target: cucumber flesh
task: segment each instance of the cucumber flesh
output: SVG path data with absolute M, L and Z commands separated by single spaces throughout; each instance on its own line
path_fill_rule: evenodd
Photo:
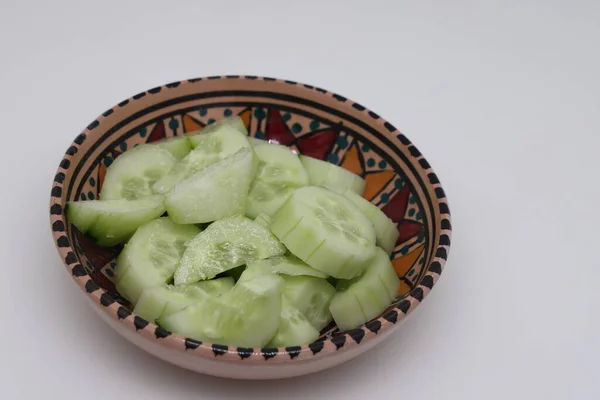
M 194 284 L 177 286 L 167 285 L 144 289 L 133 311 L 138 315 L 149 321 L 154 321 L 159 318 L 165 316 L 178 312 L 189 306 L 204 300 L 208 297 L 225 293 L 230 290 L 234 284 L 232 278 L 222 278 L 203 282 L 199 282 Z
M 100 200 L 134 199 L 153 194 L 152 188 L 153 184 L 167 174 L 177 164 L 177 160 L 166 149 L 150 144 L 144 144 L 127 151 L 118 157 L 107 169 L 100 195 Z
M 313 268 L 340 279 L 350 279 L 360 274 L 365 267 L 365 262 L 371 258 L 375 252 L 375 232 L 372 224 L 353 203 L 344 197 L 325 188 L 308 186 L 297 190 L 291 196 L 272 217 L 271 230 L 292 253 Z
M 274 144 L 255 145 L 254 149 L 258 162 L 258 168 L 256 176 L 249 193 L 246 214 L 250 218 L 256 218 L 261 212 L 271 216 L 285 201 L 295 189 L 308 185 L 308 175 L 297 155 L 292 152 L 288 147 Z
M 330 306 L 330 310 L 337 325 L 341 330 L 353 329 L 381 314 L 395 298 L 400 282 L 387 253 L 382 248 L 377 248 L 376 254 L 370 262 L 364 274 L 355 280 L 347 282 L 338 282 L 338 289 L 342 290 L 335 294 Z
M 190 138 L 190 142 L 193 148 L 195 148 L 201 145 L 206 143 L 201 136 L 204 135 L 208 135 L 220 131 L 220 132 L 236 130 L 237 132 L 241 133 L 245 136 L 248 136 L 248 132 L 242 119 L 238 116 L 232 116 L 221 119 L 210 124 L 205 127 L 197 133 L 191 133 L 188 137 Z
M 307 276 L 293 276 L 283 275 L 285 283 L 284 294 L 294 307 L 298 309 L 319 332 L 322 329 L 330 323 L 332 318 L 329 308 L 332 299 L 336 293 L 335 288 L 328 283 L 325 279 Z
M 140 226 L 162 215 L 165 211 L 162 195 L 152 195 L 134 200 L 96 200 L 77 202 L 69 202 L 67 206 L 67 218 L 83 233 L 92 237 L 101 246 L 110 247 L 127 241 Z
M 194 149 L 175 165 L 170 172 L 152 186 L 152 190 L 157 193 L 167 193 L 179 182 L 185 179 L 195 173 L 227 157 L 232 155 L 242 148 L 252 149 L 245 135 L 238 130 L 227 125 L 223 125 L 221 130 L 220 128 L 208 133 L 202 133 L 188 138 Z
M 256 260 L 248 263 L 247 269 L 254 274 L 267 273 L 274 273 L 282 275 L 297 276 L 311 276 L 324 279 L 328 278 L 327 274 L 312 268 L 292 254 L 291 256 L 280 256 L 262 260 Z
M 250 142 L 251 146 L 255 147 L 259 145 L 269 144 L 269 142 L 268 141 L 263 139 L 259 139 L 255 137 L 248 137 L 248 141 Z
M 267 228 L 269 228 L 270 224 L 271 224 L 271 220 L 270 216 L 264 213 L 260 213 L 259 216 L 258 214 L 254 220 L 254 222 L 255 222 Z
M 144 289 L 160 286 L 171 280 L 184 251 L 184 244 L 200 233 L 200 229 L 192 225 L 177 225 L 169 218 L 165 217 L 151 221 L 140 227 L 126 245 L 118 257 L 116 272 L 117 289 L 123 297 L 136 304 Z
M 230 218 L 219 220 L 213 223 L 205 230 L 186 245 L 186 249 L 181 260 L 180 265 L 174 275 L 175 285 L 187 284 L 212 278 L 219 274 L 257 259 L 263 259 L 283 254 L 286 250 L 281 244 L 271 233 L 268 229 L 242 216 L 235 216 Z
M 283 294 L 281 301 L 281 313 L 279 326 L 274 336 L 266 347 L 270 347 L 277 348 L 307 344 L 314 342 L 319 336 L 319 332 L 298 309 L 294 307 L 290 300 Z
M 178 183 L 168 194 L 165 200 L 166 209 L 175 222 L 183 224 L 202 223 L 209 222 L 239 214 L 244 214 L 246 207 L 246 202 L 250 185 L 254 176 L 253 155 L 251 149 L 243 148 L 234 154 L 209 166 Z
M 264 347 L 276 333 L 280 320 L 283 283 L 281 279 L 275 275 L 263 275 L 254 279 L 239 283 L 230 291 L 218 297 L 210 297 L 195 305 L 188 307 L 181 311 L 161 318 L 157 321 L 162 327 L 187 337 L 207 342 L 244 347 Z
M 356 205 L 357 207 L 373 224 L 376 236 L 376 244 L 390 254 L 395 246 L 399 233 L 395 223 L 379 208 L 367 200 L 355 193 L 354 191 L 348 189 L 338 192 Z M 337 191 L 337 189 L 326 185 L 327 188 Z
M 326 185 L 335 187 L 341 190 L 349 189 L 362 196 L 366 183 L 361 177 L 343 168 L 325 161 L 319 160 L 311 157 L 300 155 L 299 157 L 308 174 L 309 178 L 310 184 L 316 186 L 324 186 Z
M 366 316 L 357 298 L 353 292 L 349 291 L 342 291 L 335 294 L 330 303 L 330 312 L 338 328 L 342 331 L 353 329 L 370 320 Z
M 168 151 L 176 160 L 181 160 L 191 151 L 192 147 L 189 138 L 184 136 L 185 137 L 174 137 L 170 138 L 157 142 L 150 143 L 153 145 Z

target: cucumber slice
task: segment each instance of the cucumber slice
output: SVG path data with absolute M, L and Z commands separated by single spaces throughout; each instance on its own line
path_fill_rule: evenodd
M 323 186 L 328 185 L 339 188 L 341 190 L 349 189 L 362 196 L 366 183 L 361 177 L 343 168 L 333 164 L 307 156 L 300 155 L 299 158 L 308 173 L 310 184 L 316 186 Z
M 206 129 L 202 131 L 203 133 L 188 138 L 194 149 L 176 165 L 175 165 L 171 171 L 153 185 L 152 190 L 157 193 L 167 193 L 179 182 L 185 179 L 195 173 L 227 157 L 232 155 L 242 148 L 252 149 L 246 136 L 238 130 L 228 125 L 223 125 L 221 129 L 217 129 L 208 133 L 204 133 Z
M 353 292 L 349 291 L 343 291 L 335 294 L 330 303 L 330 312 L 338 328 L 342 331 L 350 330 L 359 326 L 370 320 L 366 317 L 358 300 Z
M 292 255 L 290 256 L 280 256 L 262 260 L 256 260 L 248 263 L 247 271 L 257 275 L 261 273 L 272 273 L 293 276 L 311 276 L 324 279 L 328 277 L 325 273 L 315 270 L 296 257 Z
M 134 148 L 120 155 L 107 169 L 100 195 L 100 200 L 131 199 L 135 199 L 152 194 L 152 185 L 164 176 L 176 165 L 177 161 L 171 154 L 171 153 L 163 148 L 149 144 L 145 144 Z
M 339 282 L 338 287 L 341 291 L 335 294 L 330 306 L 330 310 L 337 325 L 341 330 L 352 329 L 374 318 L 383 312 L 395 298 L 400 282 L 387 253 L 382 248 L 377 248 L 376 254 L 370 262 L 364 274 L 359 278 L 349 282 Z
M 265 228 L 269 228 L 270 224 L 271 224 L 271 220 L 270 216 L 264 213 L 261 213 L 254 219 L 254 223 L 255 222 L 265 227 Z
M 192 149 L 192 147 L 189 138 L 184 136 L 185 137 L 175 137 L 169 138 L 158 142 L 154 142 L 151 144 L 168 151 L 175 159 L 180 160 L 184 158 Z
M 185 224 L 209 222 L 239 214 L 244 214 L 248 192 L 254 175 L 253 157 L 251 149 L 243 148 L 234 154 L 209 166 L 177 184 L 169 193 L 165 200 L 166 209 L 175 222 Z
M 258 168 L 256 176 L 249 193 L 246 214 L 249 218 L 256 218 L 261 212 L 271 216 L 285 201 L 295 189 L 308 185 L 308 175 L 297 155 L 290 151 L 289 147 L 273 144 L 255 145 L 254 150 L 258 160 Z
M 337 278 L 350 279 L 360 274 L 366 266 L 365 262 L 372 257 L 375 251 L 375 232 L 372 224 L 357 208 L 354 204 L 344 197 L 325 188 L 308 186 L 297 190 L 291 196 L 272 217 L 271 230 L 291 252 L 313 268 Z
M 251 145 L 252 146 L 254 147 L 260 145 L 269 144 L 269 142 L 268 141 L 263 139 L 259 139 L 255 137 L 248 137 L 248 140 Z
M 283 254 L 286 250 L 273 235 L 264 227 L 242 216 L 236 216 L 214 222 L 204 231 L 187 244 L 179 267 L 175 273 L 175 285 L 187 284 L 212 278 L 219 274 L 257 259 L 263 259 Z
M 171 280 L 184 251 L 184 244 L 200 233 L 200 229 L 192 225 L 177 225 L 169 218 L 165 217 L 147 223 L 139 228 L 125 246 L 118 258 L 116 272 L 117 289 L 123 297 L 135 304 L 144 289 L 159 286 Z
M 298 309 L 295 308 L 284 294 L 281 300 L 281 317 L 278 329 L 273 337 L 266 347 L 280 348 L 282 347 L 302 345 L 314 342 L 319 336 L 319 332 Z
M 210 297 L 199 303 L 174 314 L 161 318 L 158 322 L 162 327 L 187 337 L 209 342 L 242 347 L 264 347 L 275 334 L 279 326 L 281 310 L 281 303 L 283 284 L 282 279 L 274 275 L 263 275 L 254 279 L 239 283 L 229 292 L 217 297 Z
M 141 225 L 158 217 L 165 212 L 162 195 L 153 195 L 134 200 L 97 200 L 78 202 L 69 202 L 67 206 L 67 218 L 83 233 L 92 237 L 101 246 L 110 247 L 127 241 Z
M 134 313 L 149 321 L 153 321 L 160 317 L 169 315 L 180 311 L 189 306 L 204 300 L 209 296 L 222 294 L 232 289 L 234 285 L 233 278 L 228 277 L 187 285 L 174 286 L 170 285 L 164 285 L 156 287 L 144 289 L 134 309 Z
M 235 130 L 245 136 L 248 136 L 248 132 L 242 119 L 238 116 L 230 116 L 214 122 L 208 125 L 201 130 L 200 130 L 198 134 L 193 133 L 189 136 L 192 147 L 196 148 L 201 145 L 206 143 L 202 137 L 204 135 L 209 135 L 216 132 L 222 132 Z
M 324 328 L 332 319 L 329 308 L 330 302 L 336 293 L 335 288 L 324 279 L 308 276 L 291 276 L 283 275 L 285 282 L 284 294 L 289 299 L 292 305 L 299 310 L 318 331 Z
M 392 252 L 398 238 L 399 232 L 394 222 L 379 208 L 372 203 L 357 194 L 353 191 L 348 189 L 347 190 L 339 191 L 335 188 L 328 185 L 326 187 L 341 194 L 355 204 L 358 208 L 373 224 L 376 236 L 376 244 L 383 249 L 389 254 Z

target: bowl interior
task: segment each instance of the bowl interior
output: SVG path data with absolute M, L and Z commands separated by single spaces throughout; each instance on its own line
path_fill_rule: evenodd
M 424 295 L 418 286 L 426 282 L 425 289 L 430 288 L 441 272 L 439 248 L 441 232 L 444 228 L 438 201 L 445 196 L 428 164 L 411 144 L 389 124 L 357 103 L 350 103 L 344 98 L 310 86 L 281 81 L 263 82 L 267 90 L 253 79 L 230 80 L 223 78 L 198 86 L 195 80 L 158 87 L 133 97 L 108 110 L 88 127 L 68 150 L 56 179 L 60 183 L 59 206 L 64 208 L 66 201 L 97 199 L 108 167 L 122 153 L 138 145 L 198 131 L 215 120 L 232 115 L 239 115 L 245 123 L 251 136 L 277 142 L 291 147 L 301 153 L 339 165 L 363 177 L 367 182 L 364 197 L 382 209 L 395 222 L 400 234 L 392 254 L 392 263 L 401 281 L 396 300 L 382 315 L 389 316 L 391 310 L 406 311 L 400 302 L 410 295 L 419 302 Z M 65 220 L 60 220 L 66 227 L 65 247 L 70 246 L 81 269 L 78 273 L 90 276 L 92 289 L 102 288 L 116 301 L 131 311 L 130 304 L 116 292 L 114 282 L 116 259 L 121 247 L 104 248 L 97 245 Z M 322 337 L 340 334 L 333 324 L 323 330 Z M 61 248 L 60 237 L 56 243 Z

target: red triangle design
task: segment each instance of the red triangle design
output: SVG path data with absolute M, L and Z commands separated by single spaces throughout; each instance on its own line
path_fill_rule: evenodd
M 323 160 L 326 158 L 338 133 L 333 130 L 328 130 L 297 140 L 297 146 L 301 153 L 307 156 Z
M 410 189 L 409 185 L 405 185 L 404 187 L 397 192 L 394 196 L 382 209 L 382 210 L 392 221 L 397 222 L 401 221 L 404 218 L 408 203 L 410 193 Z
M 410 220 L 404 220 L 398 224 L 399 237 L 396 243 L 399 244 L 404 242 L 412 238 L 421 234 L 424 230 L 424 226 L 420 223 Z
M 114 283 L 109 280 L 100 270 L 101 269 L 95 269 L 89 273 L 89 275 L 95 283 L 103 289 L 112 293 L 117 293 Z
M 267 140 L 272 140 L 276 141 L 281 144 L 289 146 L 293 144 L 295 140 L 295 136 L 289 130 L 287 126 L 283 120 L 279 111 L 271 109 L 269 115 L 266 126 L 266 130 L 265 135 Z
M 165 138 L 166 136 L 164 121 L 159 121 L 155 126 L 152 131 L 147 140 L 147 143 L 149 143 L 161 140 Z

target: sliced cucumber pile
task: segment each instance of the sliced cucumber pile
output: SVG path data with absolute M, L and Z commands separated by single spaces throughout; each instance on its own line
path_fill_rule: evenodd
M 197 134 L 141 145 L 120 155 L 107 170 L 99 200 L 69 202 L 66 209 L 68 221 L 103 247 L 125 244 L 117 259 L 115 280 L 118 292 L 133 304 L 136 314 L 180 335 L 208 342 L 244 347 L 286 347 L 310 343 L 318 339 L 320 331 L 333 321 L 343 330 L 355 328 L 382 313 L 394 299 L 400 282 L 388 256 L 395 244 L 398 234 L 395 224 L 374 205 L 361 197 L 365 182 L 358 176 L 333 164 L 297 154 L 287 147 L 250 137 L 240 117 L 232 117 L 210 124 Z

